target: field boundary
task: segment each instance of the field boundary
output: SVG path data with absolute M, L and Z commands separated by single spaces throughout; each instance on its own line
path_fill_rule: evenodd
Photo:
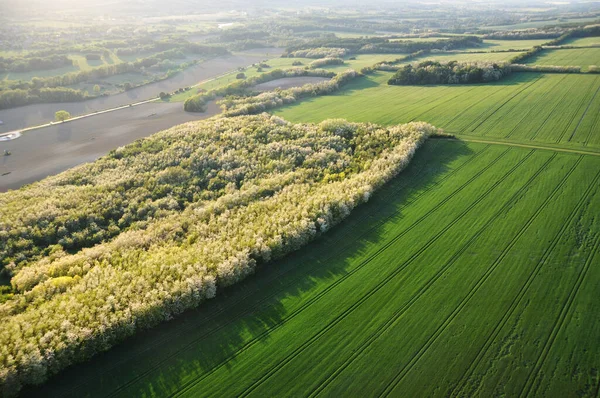
M 600 156 L 600 152 L 591 151 L 565 148 L 553 146 L 541 145 L 536 144 L 536 145 L 507 141 L 488 140 L 488 139 L 470 136 L 469 135 L 455 134 L 457 140 L 468 142 L 487 144 L 496 145 L 501 145 L 534 149 L 545 150 L 583 155 Z

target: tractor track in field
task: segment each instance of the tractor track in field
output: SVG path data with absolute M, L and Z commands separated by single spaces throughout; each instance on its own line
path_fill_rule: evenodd
M 470 107 L 465 107 L 465 109 L 460 112 L 447 122 L 443 124 L 447 126 L 449 125 L 459 118 L 471 109 Z M 506 88 L 501 86 L 499 89 L 485 96 L 482 100 L 477 102 L 483 102 L 489 98 L 490 97 L 496 94 L 501 92 L 501 91 Z
M 495 164 L 508 153 L 509 149 L 507 149 L 478 172 L 466 182 L 441 201 L 434 207 L 401 232 L 392 238 L 371 255 L 364 260 L 355 268 L 330 285 L 321 292 L 297 309 L 290 313 L 290 315 L 277 324 L 262 333 L 251 340 L 218 365 L 207 372 L 201 377 L 183 384 L 179 390 L 169 396 L 180 396 L 225 365 L 232 359 L 248 349 L 270 333 L 284 325 L 324 296 L 347 279 L 363 268 L 407 233 L 440 208 L 443 204 L 447 202 L 475 180 Z M 434 236 L 430 241 L 411 257 L 415 257 L 436 241 L 445 231 L 442 231 Z M 451 228 L 452 224 L 458 222 L 460 218 L 455 218 L 444 230 Z M 476 203 L 474 203 L 468 208 L 472 209 Z
M 364 343 L 364 344 L 353 352 L 352 356 L 347 359 L 341 366 L 332 373 L 314 390 L 308 395 L 312 397 L 316 396 L 322 391 L 342 373 L 348 366 L 362 355 L 362 353 L 384 333 L 395 324 L 398 319 L 411 308 L 414 303 L 441 277 L 479 237 L 482 233 L 506 211 L 519 197 L 519 196 L 528 189 L 531 184 L 547 167 L 555 157 L 557 155 L 552 155 L 547 161 L 542 164 L 535 174 L 533 174 L 523 186 L 517 190 L 495 214 L 472 236 L 444 265 L 441 269 L 420 288 L 417 295 L 413 296 L 408 302 L 395 312 L 393 316 L 379 329 L 372 334 Z M 535 151 L 531 151 L 527 158 L 529 158 Z
M 503 137 L 505 139 L 510 139 L 511 136 L 517 131 L 519 127 L 522 127 L 521 122 L 527 118 L 531 112 L 535 111 L 537 107 L 530 107 L 525 114 L 513 128 L 508 134 Z M 550 82 L 551 86 L 550 90 L 554 90 L 565 78 L 564 76 L 563 78 L 559 80 L 559 81 L 552 85 Z M 533 95 L 533 91 L 530 91 L 523 99 L 523 100 L 528 98 L 532 93 Z M 481 136 L 485 136 L 488 134 L 486 133 L 485 133 Z
M 586 277 L 592 261 L 598 251 L 600 244 L 600 238 L 597 238 L 595 243 L 571 290 L 567 299 L 559 314 L 558 318 L 555 323 L 534 366 L 529 373 L 527 380 L 519 396 L 522 397 L 530 395 L 531 391 L 535 384 L 535 380 L 539 375 L 540 370 L 544 363 L 551 348 L 555 341 L 557 336 L 564 326 L 566 318 L 570 314 L 573 303 Z
M 276 365 L 269 370 L 265 375 L 246 390 L 239 396 L 245 396 L 252 392 L 252 391 L 291 361 L 298 355 L 315 342 L 330 329 L 340 322 L 356 308 L 366 301 L 371 295 L 382 288 L 425 251 L 426 248 L 431 246 L 427 244 L 412 256 L 398 269 L 383 281 L 373 290 L 352 305 L 352 307 L 326 326 Z M 476 205 L 480 202 L 528 159 L 529 159 L 534 152 L 533 150 L 518 162 L 500 179 L 494 184 L 460 215 L 454 220 L 439 234 L 434 237 L 435 241 L 441 236 Z M 419 296 L 415 297 L 414 302 L 424 293 L 422 291 Z M 440 271 L 440 275 L 444 272 Z
M 541 75 L 529 84 L 525 84 L 525 86 L 512 95 L 509 94 L 509 98 L 505 101 L 499 106 L 495 104 L 489 107 L 487 111 L 482 113 L 482 115 L 490 111 L 492 111 L 488 115 L 484 117 L 482 121 L 478 123 L 475 127 L 470 130 L 472 132 L 484 123 L 497 112 L 514 98 L 537 82 L 541 79 L 543 75 Z M 473 124 L 477 122 L 481 118 L 478 118 L 464 128 L 465 130 L 470 128 Z
M 600 176 L 600 171 L 583 194 L 578 202 L 571 212 L 566 218 L 565 221 L 551 242 L 547 247 L 525 282 L 517 294 L 512 301 L 509 307 L 492 331 L 467 369 L 453 390 L 447 396 L 459 396 L 460 391 L 464 388 L 487 352 L 519 305 L 542 267 L 548 260 L 552 252 L 562 237 L 565 231 L 570 224 L 588 196 Z M 558 191 L 559 186 L 553 191 L 552 195 Z
M 566 142 L 570 142 L 578 128 L 581 123 L 585 117 L 591 105 L 595 99 L 597 95 L 600 90 L 600 84 L 597 89 L 594 92 L 594 93 L 588 101 L 584 111 L 578 122 L 576 126 L 572 131 Z M 585 104 L 582 99 L 580 99 L 581 103 L 576 111 L 573 115 L 572 121 L 566 126 L 560 136 L 555 142 L 556 144 L 560 144 L 560 143 L 564 137 L 576 116 L 579 111 Z M 599 78 L 595 78 L 595 83 L 598 83 Z M 585 97 L 582 98 L 585 99 Z
M 416 116 L 410 119 L 409 122 L 413 122 L 414 121 L 423 115 L 440 106 L 455 99 L 476 89 L 478 87 L 474 87 L 464 92 L 462 92 L 457 95 L 443 101 L 420 113 Z
M 566 90 L 560 98 L 552 108 L 544 120 L 540 125 L 536 131 L 534 133 L 529 139 L 530 141 L 534 141 L 542 129 L 547 123 L 555 113 L 556 109 L 562 104 L 564 100 L 567 96 L 576 86 L 571 86 L 570 88 Z M 565 79 L 567 75 L 561 80 L 561 82 Z
M 570 170 L 561 181 L 521 228 L 499 255 L 482 277 L 474 286 L 453 311 L 444 321 L 404 368 L 396 376 L 381 395 L 387 397 L 404 377 L 410 372 L 427 351 L 437 340 L 463 309 L 470 301 L 497 268 L 506 256 L 551 200 L 575 169 L 579 162 L 575 162 L 574 166 Z M 527 186 L 540 174 L 536 173 L 528 182 Z M 554 155 L 543 167 L 544 168 L 554 159 Z M 518 191 L 514 198 L 518 198 Z
M 484 139 L 476 138 L 472 138 L 472 136 L 463 136 L 459 134 L 456 134 L 456 139 L 461 140 L 466 142 L 481 143 L 485 143 L 494 145 L 498 145 L 516 147 L 535 149 L 552 151 L 583 155 L 600 156 L 600 152 L 584 151 L 585 150 L 562 148 L 542 145 L 536 144 L 535 145 L 531 144 L 512 142 L 499 141 Z
M 429 192 L 437 187 L 453 175 L 457 173 L 489 149 L 489 144 L 479 151 L 470 156 L 467 160 L 462 163 L 437 182 L 418 194 L 415 198 L 400 207 L 399 209 L 383 219 L 363 234 L 366 235 L 376 228 L 383 224 L 393 217 L 399 212 Z M 170 355 L 150 369 L 144 372 L 112 392 L 109 396 L 114 396 L 126 388 L 145 377 L 152 372 L 158 369 L 169 360 L 175 357 L 181 352 L 189 348 L 202 339 L 212 335 L 231 323 L 232 322 L 228 322 L 204 334 Z M 259 308 L 271 298 L 280 292 L 278 291 L 258 302 L 256 306 L 241 314 L 242 315 L 255 311 Z M 210 317 L 217 316 L 227 311 L 227 308 L 223 308 Z M 241 297 L 234 305 L 247 299 L 252 293 Z M 276 280 L 287 273 L 287 271 L 273 277 L 273 280 Z M 393 192 L 398 192 L 405 188 L 407 184 L 404 184 Z M 156 346 L 169 339 L 168 337 L 152 346 Z M 296 278 L 286 285 L 287 286 L 297 280 Z M 76 386 L 72 391 L 80 387 Z M 313 265 L 316 268 L 318 264 Z M 194 325 L 189 326 L 194 328 Z M 115 367 L 109 371 L 114 370 Z

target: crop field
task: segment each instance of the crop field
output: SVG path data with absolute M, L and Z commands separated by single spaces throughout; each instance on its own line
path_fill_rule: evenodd
M 339 396 L 348 391 L 367 396 L 445 396 L 542 395 L 550 391 L 566 397 L 572 390 L 591 395 L 600 380 L 595 366 L 600 360 L 595 342 L 600 338 L 599 302 L 595 298 L 600 285 L 600 225 L 600 157 L 448 140 L 430 140 L 417 154 L 410 166 L 340 225 L 302 251 L 261 269 L 256 275 L 198 309 L 142 335 L 84 365 L 70 369 L 44 386 L 45 397 L 122 396 Z
M 392 74 L 380 72 L 348 84 L 345 89 L 334 95 L 316 98 L 278 110 L 274 113 L 292 121 L 318 121 L 335 117 L 346 118 L 353 121 L 369 121 L 382 124 L 393 124 L 416 120 L 427 121 L 452 133 L 493 139 L 532 143 L 558 144 L 576 148 L 587 147 L 595 150 L 600 149 L 600 89 L 600 75 L 587 75 L 516 73 L 498 83 L 448 86 L 390 86 L 385 83 Z
M 581 46 L 597 45 L 600 46 L 600 37 L 585 37 L 583 38 L 577 38 L 569 39 L 563 43 L 564 45 Z
M 532 57 L 527 60 L 527 64 L 548 65 L 571 66 L 579 66 L 586 67 L 590 65 L 600 65 L 600 48 L 583 48 L 579 49 L 568 49 L 546 50 L 536 56 Z

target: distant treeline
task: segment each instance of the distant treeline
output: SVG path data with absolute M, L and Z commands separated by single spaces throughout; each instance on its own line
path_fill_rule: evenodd
M 0 57 L 0 73 L 13 72 L 19 73 L 60 68 L 67 66 L 71 66 L 73 61 L 65 55 L 50 55 L 45 57 L 34 57 L 30 58 L 18 57 Z
M 345 49 L 350 53 L 413 53 L 422 50 L 448 50 L 472 47 L 476 47 L 482 44 L 483 40 L 481 38 L 473 36 L 462 36 L 462 37 L 443 39 L 427 42 L 403 41 L 392 41 L 388 39 L 379 37 L 365 38 L 328 38 L 317 40 L 313 40 L 306 43 L 288 47 L 283 57 L 295 54 L 300 50 L 305 50 L 317 48 L 332 48 Z
M 434 61 L 425 61 L 414 65 L 406 65 L 400 68 L 388 82 L 391 85 L 417 85 L 440 84 L 466 84 L 490 82 L 499 80 L 510 73 L 512 68 L 507 64 L 503 64 L 487 62 L 482 62 L 470 63 L 453 61 L 446 63 L 442 63 Z

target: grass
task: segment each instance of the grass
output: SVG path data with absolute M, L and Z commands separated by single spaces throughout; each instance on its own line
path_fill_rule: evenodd
M 600 48 L 584 48 L 580 49 L 564 49 L 546 50 L 539 54 L 528 59 L 527 63 L 531 64 L 544 65 L 575 66 L 581 66 L 585 68 L 590 65 L 600 65 Z
M 591 266 L 598 262 L 599 222 L 599 157 L 445 140 L 430 140 L 418 153 L 409 168 L 353 213 L 348 220 L 300 252 L 260 270 L 258 274 L 198 309 L 135 338 L 84 365 L 65 372 L 44 387 L 44 396 L 315 396 L 340 396 L 352 391 L 355 395 L 426 396 L 449 394 L 491 396 L 564 392 L 564 396 L 599 382 L 595 367 L 600 360 L 596 345 L 599 330 L 597 293 L 600 268 Z
M 319 121 L 329 118 L 345 118 L 354 121 L 394 124 L 416 120 L 427 121 L 452 133 L 518 142 L 554 144 L 574 148 L 600 149 L 600 114 L 595 110 L 600 109 L 600 76 L 523 73 L 514 74 L 508 78 L 493 84 L 445 86 L 390 86 L 385 83 L 392 74 L 380 72 L 369 77 L 352 82 L 337 94 L 308 100 L 277 110 L 276 114 L 292 121 Z

